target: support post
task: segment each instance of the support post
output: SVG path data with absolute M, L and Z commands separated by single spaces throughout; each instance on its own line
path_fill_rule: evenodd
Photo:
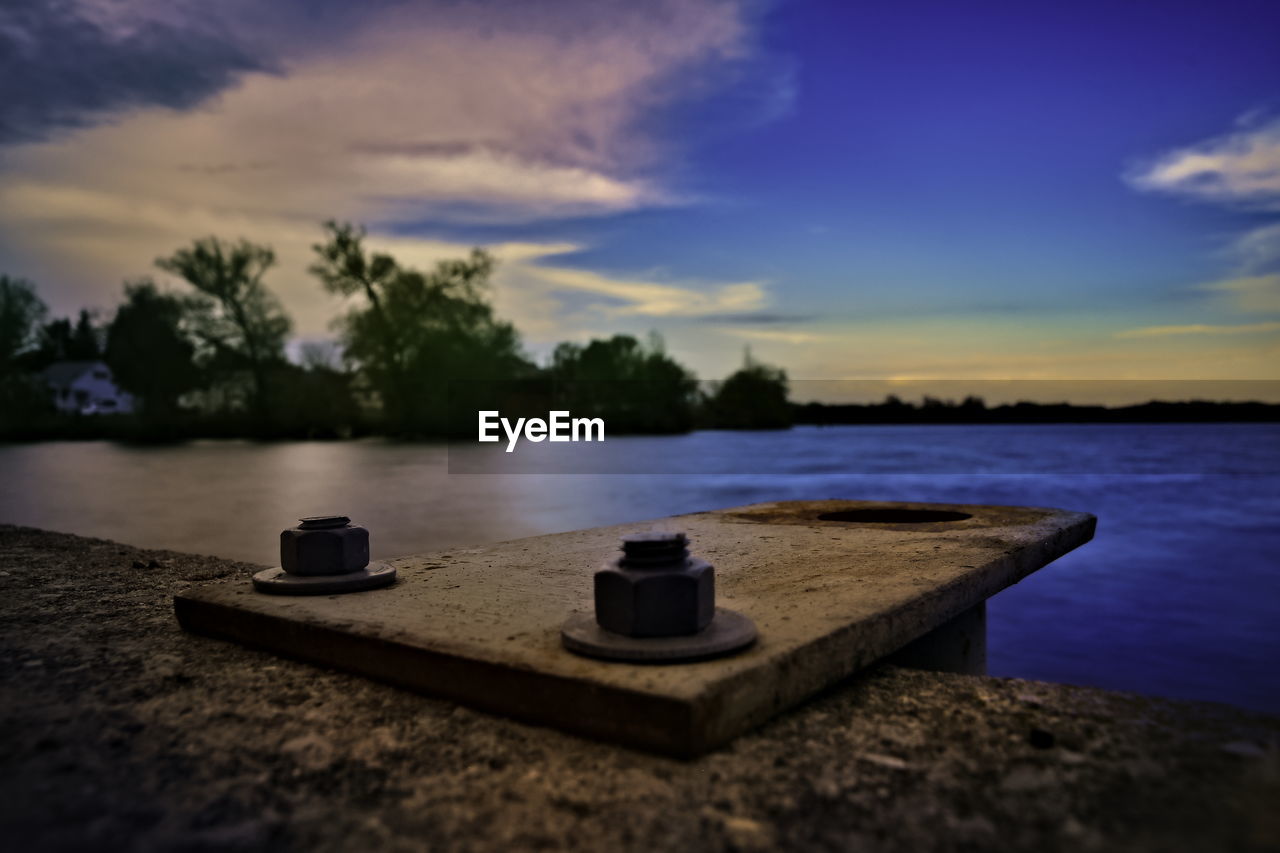
M 975 675 L 987 675 L 987 654 L 986 601 L 970 608 L 895 652 L 885 660 L 891 664 L 908 668 Z

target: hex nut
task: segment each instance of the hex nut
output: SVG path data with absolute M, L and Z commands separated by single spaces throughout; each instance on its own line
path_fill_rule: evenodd
M 369 533 L 363 526 L 349 525 L 318 529 L 305 529 L 301 526 L 282 531 L 280 539 L 281 567 L 289 574 L 306 576 L 347 574 L 362 569 L 370 562 Z
M 662 637 L 694 634 L 709 626 L 715 614 L 714 567 L 699 558 L 689 558 L 668 568 L 627 569 L 614 562 L 597 572 L 594 577 L 594 589 L 596 622 L 606 630 L 632 637 Z

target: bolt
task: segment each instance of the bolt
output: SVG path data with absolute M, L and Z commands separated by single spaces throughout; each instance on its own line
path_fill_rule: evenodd
M 677 566 L 683 564 L 688 558 L 687 537 L 682 533 L 650 533 L 646 534 L 635 534 L 623 537 L 622 544 L 623 557 L 619 561 L 619 565 L 629 568 L 653 568 Z
M 705 561 L 689 555 L 687 537 L 682 533 L 650 533 L 625 536 L 622 541 L 622 556 L 596 573 L 594 579 L 596 621 L 603 629 L 632 637 L 662 637 L 694 634 L 707 627 L 715 614 L 714 591 L 714 568 Z
M 282 531 L 280 539 L 281 566 L 287 574 L 306 576 L 347 574 L 361 570 L 369 564 L 369 534 L 366 528 L 351 524 L 349 517 L 333 515 L 303 518 L 298 526 Z
M 304 530 L 319 529 L 324 529 L 342 527 L 350 524 L 350 518 L 345 516 L 315 516 L 313 517 L 305 517 L 300 520 L 299 528 Z

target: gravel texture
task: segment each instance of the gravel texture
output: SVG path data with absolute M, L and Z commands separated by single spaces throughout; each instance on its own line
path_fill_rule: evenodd
M 258 850 L 791 849 L 894 851 L 963 850 L 1280 850 L 1280 719 L 1216 705 L 1180 703 L 1045 683 L 921 672 L 887 667 L 876 668 L 717 752 L 690 763 L 659 758 L 497 718 L 353 677 L 181 632 L 173 618 L 171 596 L 188 585 L 220 579 L 244 582 L 258 566 L 0 525 L 0 835 L 6 849 Z

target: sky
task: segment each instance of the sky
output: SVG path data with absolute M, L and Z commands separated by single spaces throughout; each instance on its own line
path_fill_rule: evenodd
M 0 8 L 0 271 L 30 279 L 56 316 L 92 306 L 108 319 L 128 278 L 167 280 L 152 261 L 206 234 L 271 244 L 280 260 L 266 280 L 295 320 L 298 342 L 332 338 L 331 320 L 347 308 L 305 272 L 325 218 L 363 222 L 374 246 L 422 268 L 482 244 L 500 258 L 492 299 L 539 359 L 559 341 L 659 331 L 669 351 L 703 378 L 722 378 L 742 362 L 744 347 L 798 379 L 1280 380 L 1280 4 L 1273 2 L 861 2 L 689 0 L 518 0 L 342 3 L 337 0 L 6 0 Z

